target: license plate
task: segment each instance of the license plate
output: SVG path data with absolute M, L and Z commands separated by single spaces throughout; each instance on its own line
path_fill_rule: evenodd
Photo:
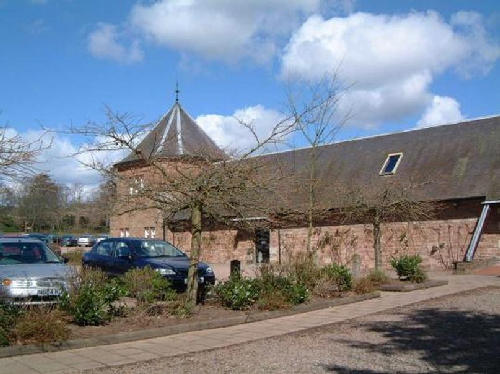
M 60 294 L 60 290 L 58 289 L 40 289 L 37 291 L 37 295 L 40 296 L 59 296 Z

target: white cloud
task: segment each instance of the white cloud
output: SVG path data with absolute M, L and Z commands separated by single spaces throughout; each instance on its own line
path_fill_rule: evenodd
M 445 22 L 436 12 L 414 13 L 390 16 L 356 13 L 347 17 L 326 19 L 316 15 L 311 17 L 294 33 L 284 51 L 282 58 L 282 77 L 314 81 L 336 72 L 341 83 L 352 87 L 339 102 L 339 110 L 345 112 L 351 110 L 352 123 L 359 126 L 372 126 L 383 121 L 400 119 L 405 116 L 417 113 L 431 103 L 433 95 L 428 91 L 434 77 L 448 69 L 454 68 L 461 73 L 469 75 L 479 71 L 485 73 L 491 68 L 500 54 L 500 47 L 488 39 L 479 14 L 471 12 L 461 12 L 453 15 L 450 23 Z
M 460 104 L 454 99 L 450 97 L 434 96 L 431 103 L 424 113 L 422 117 L 417 124 L 418 128 L 434 126 L 442 124 L 459 122 L 464 119 L 460 109 Z
M 141 61 L 143 58 L 143 52 L 138 41 L 136 40 L 132 41 L 129 46 L 124 46 L 121 42 L 122 37 L 116 25 L 100 23 L 94 31 L 89 34 L 88 39 L 88 49 L 93 56 L 99 58 L 113 60 L 123 63 L 132 63 Z
M 234 62 L 244 57 L 261 62 L 269 60 L 274 54 L 277 48 L 277 39 L 288 36 L 299 23 L 302 17 L 311 14 L 320 8 L 321 0 L 247 0 L 243 1 L 225 0 L 161 0 L 150 4 L 139 3 L 134 6 L 130 15 L 130 24 L 156 43 L 187 52 L 193 52 L 207 58 Z
M 16 130 L 12 128 L 5 128 L 7 137 L 19 136 L 27 142 L 32 142 L 37 145 L 41 145 L 43 151 L 39 154 L 33 167 L 33 172 L 38 173 L 44 172 L 51 176 L 56 182 L 64 185 L 77 184 L 81 184 L 88 193 L 93 189 L 98 186 L 102 179 L 101 175 L 95 170 L 86 166 L 91 163 L 93 159 L 97 160 L 105 165 L 111 165 L 122 159 L 126 156 L 127 152 L 123 151 L 111 151 L 88 153 L 79 153 L 80 146 L 76 143 L 77 139 L 39 130 L 30 130 L 20 133 Z
M 240 151 L 247 150 L 256 144 L 255 139 L 249 130 L 242 125 L 239 121 L 252 125 L 256 133 L 261 139 L 270 133 L 277 124 L 284 119 L 284 115 L 277 111 L 263 107 L 262 105 L 253 106 L 236 110 L 232 115 L 228 116 L 213 114 L 202 115 L 197 117 L 196 121 L 211 138 L 221 147 L 230 151 Z M 266 148 L 267 151 L 274 150 L 274 147 L 280 145 L 272 145 Z

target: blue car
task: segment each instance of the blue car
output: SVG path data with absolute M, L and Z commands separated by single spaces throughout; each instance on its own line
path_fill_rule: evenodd
M 94 245 L 92 249 L 83 255 L 82 264 L 86 266 L 98 268 L 111 275 L 119 275 L 124 273 L 133 268 L 142 268 L 148 266 L 154 269 L 170 281 L 173 287 L 180 292 L 184 291 L 187 287 L 187 277 L 189 265 L 189 259 L 187 255 L 166 241 L 152 239 L 132 238 L 111 238 L 105 239 Z M 200 262 L 198 266 L 198 276 L 199 284 L 203 286 L 209 284 L 215 284 L 215 275 L 213 269 L 206 264 Z

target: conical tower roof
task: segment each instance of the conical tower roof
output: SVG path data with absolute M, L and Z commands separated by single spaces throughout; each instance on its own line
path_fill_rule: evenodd
M 186 157 L 199 157 L 216 161 L 227 158 L 227 156 L 201 128 L 188 113 L 184 110 L 180 104 L 176 101 L 172 108 L 161 118 L 154 128 L 142 141 L 136 149 L 142 153 L 142 158 L 159 157 L 171 158 Z M 139 157 L 135 153 L 131 153 L 118 164 L 138 161 Z

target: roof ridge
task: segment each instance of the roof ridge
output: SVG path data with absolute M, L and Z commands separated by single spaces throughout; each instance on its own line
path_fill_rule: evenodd
M 499 117 L 500 117 L 500 114 L 490 115 L 477 117 L 458 122 L 446 123 L 437 125 L 418 128 L 413 128 L 404 130 L 385 133 L 365 136 L 357 137 L 350 139 L 335 141 L 320 145 L 317 147 L 324 147 L 339 144 L 362 140 L 388 136 L 412 132 L 429 130 L 447 126 L 466 124 L 477 121 Z M 310 145 L 306 146 L 288 149 L 265 153 L 253 156 L 254 157 L 258 157 L 289 152 L 293 152 L 312 148 Z

